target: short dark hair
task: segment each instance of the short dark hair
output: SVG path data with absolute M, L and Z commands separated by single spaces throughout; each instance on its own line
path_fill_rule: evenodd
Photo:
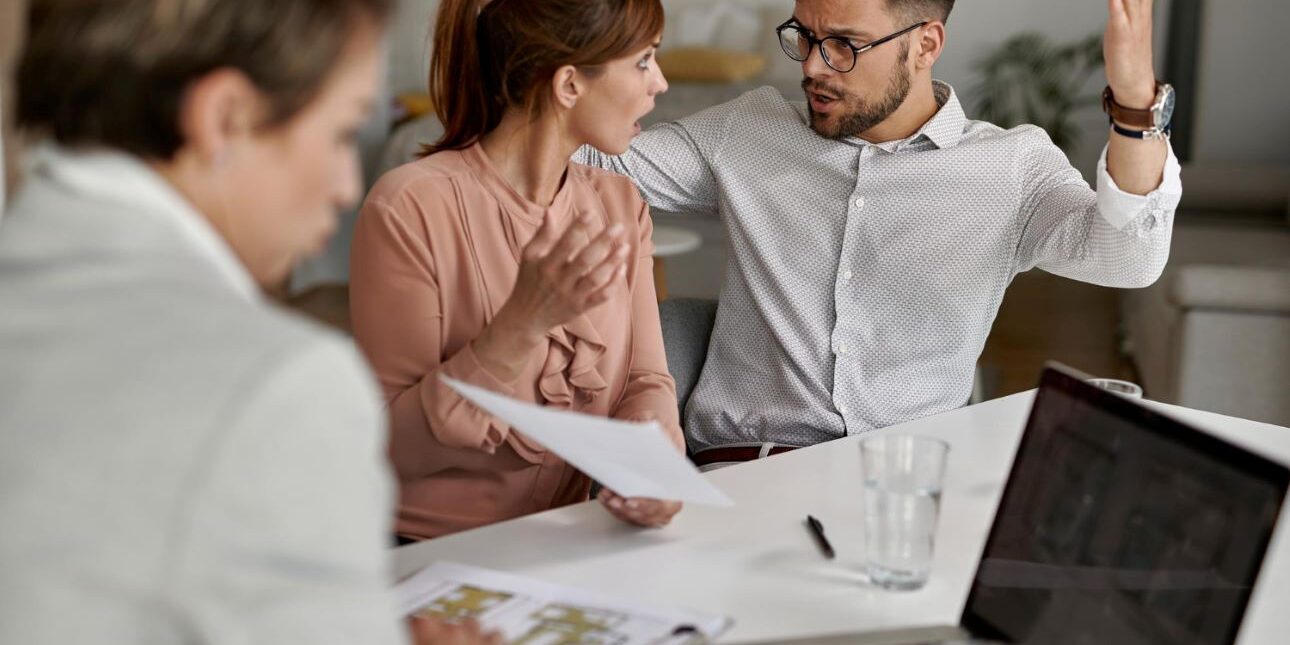
M 946 23 L 954 5 L 954 0 L 887 0 L 888 9 L 905 18 L 910 22 L 939 20 Z
M 266 126 L 283 124 L 314 100 L 348 44 L 366 20 L 382 28 L 392 10 L 393 0 L 33 0 L 29 9 L 27 41 L 17 71 L 17 124 L 23 129 L 69 146 L 108 146 L 146 158 L 171 159 L 183 144 L 177 123 L 183 98 L 192 82 L 220 68 L 240 70 L 266 95 L 270 108 Z

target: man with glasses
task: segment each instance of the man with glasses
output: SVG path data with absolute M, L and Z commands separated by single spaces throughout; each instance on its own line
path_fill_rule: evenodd
M 1113 119 L 1094 191 L 1041 129 L 1029 125 L 1008 130 L 967 118 L 951 86 L 933 80 L 932 67 L 943 51 L 952 0 L 797 0 L 793 16 L 776 30 L 785 54 L 801 62 L 806 103 L 791 101 L 769 87 L 641 134 L 624 156 L 612 157 L 584 148 L 577 159 L 631 176 L 654 208 L 672 212 L 719 213 L 728 231 L 731 252 L 706 364 L 685 412 L 686 434 L 699 464 L 745 460 L 946 411 L 968 401 L 977 360 L 1007 286 L 1016 274 L 1037 267 L 1065 277 L 1112 287 L 1145 287 L 1157 279 L 1167 259 L 1173 214 L 1181 194 L 1178 165 L 1167 142 L 1173 90 L 1157 83 L 1152 67 L 1152 0 L 1110 0 L 1104 47 L 1109 85 L 1103 104 Z

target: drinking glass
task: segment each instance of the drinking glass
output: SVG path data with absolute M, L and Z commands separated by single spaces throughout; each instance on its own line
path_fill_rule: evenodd
M 944 474 L 949 445 L 938 439 L 922 436 L 903 435 L 879 437 L 865 440 L 860 443 L 863 463 L 866 571 L 873 585 L 892 590 L 914 590 L 923 587 L 929 578 Z
M 1087 382 L 1103 389 L 1131 398 L 1141 399 L 1143 396 L 1143 389 L 1138 385 L 1128 381 L 1106 378 L 1090 378 Z

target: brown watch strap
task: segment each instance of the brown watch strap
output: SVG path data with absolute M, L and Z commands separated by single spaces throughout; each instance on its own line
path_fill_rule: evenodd
M 1153 113 L 1150 109 L 1134 109 L 1123 106 L 1115 102 L 1111 89 L 1108 85 L 1104 90 L 1102 97 L 1102 108 L 1115 121 L 1125 126 L 1147 130 L 1155 128 L 1155 121 Z

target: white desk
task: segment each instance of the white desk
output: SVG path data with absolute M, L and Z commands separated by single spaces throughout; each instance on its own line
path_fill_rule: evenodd
M 689 506 L 664 530 L 635 530 L 612 519 L 593 501 L 401 548 L 394 555 L 399 578 L 439 559 L 494 568 L 645 602 L 664 603 L 733 616 L 735 623 L 722 642 L 772 639 L 839 632 L 957 622 L 1034 394 L 1024 393 L 870 433 L 918 433 L 940 437 L 952 443 L 930 584 L 915 593 L 888 592 L 865 586 L 860 578 L 862 527 L 858 437 L 851 437 L 710 473 L 709 477 L 739 504 L 730 510 Z M 1290 522 L 1286 509 L 1244 621 L 1240 643 L 1282 643 L 1290 639 Z M 1290 463 L 1290 429 L 1153 403 L 1169 413 L 1285 463 Z M 820 517 L 839 557 L 833 562 L 823 560 L 802 524 L 807 513 Z

